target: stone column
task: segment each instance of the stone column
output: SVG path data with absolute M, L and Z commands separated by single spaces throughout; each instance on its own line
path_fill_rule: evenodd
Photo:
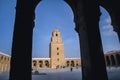
M 118 63 L 117 59 L 116 54 L 114 54 L 115 64 L 115 66 L 118 66 Z
M 3 64 L 1 62 L 1 72 L 3 72 Z
M 112 66 L 112 60 L 110 55 L 108 55 L 110 60 L 110 66 Z
M 79 0 L 71 1 L 73 0 L 65 0 L 70 6 L 72 8 L 74 15 L 74 19 L 76 26 L 76 30 L 78 33 L 78 34 L 80 41 L 81 56 L 82 72 L 82 80 L 108 80 L 107 76 L 105 63 L 103 51 L 101 40 L 99 28 L 99 19 L 101 12 L 100 14 L 99 6 L 95 0 L 84 0 L 86 1 L 81 0 L 77 1 Z
M 16 13 L 15 20 L 14 29 L 13 38 L 12 49 L 11 64 L 10 73 L 9 80 L 31 80 L 31 71 L 32 67 L 31 69 L 32 53 L 32 38 L 34 23 L 35 15 L 34 10 L 35 12 L 35 8 L 37 4 L 40 0 L 17 0 L 16 9 Z
M 109 55 L 106 55 L 106 59 L 107 67 L 110 67 L 110 59 Z
M 86 8 L 85 14 L 86 14 L 84 19 L 86 20 L 82 22 L 84 23 L 81 26 L 81 23 L 77 22 L 76 22 L 78 26 L 78 29 L 75 29 L 78 31 L 80 42 L 81 51 L 82 65 L 83 80 L 107 80 L 107 76 L 105 63 L 103 51 L 102 46 L 99 30 L 99 18 L 100 14 L 97 8 L 95 8 L 100 6 L 94 6 L 94 4 L 89 5 L 89 4 L 86 3 L 85 10 Z
M 39 60 L 37 60 L 37 65 L 36 63 L 37 69 L 38 71 L 39 69 Z
M 45 64 L 45 60 L 43 60 L 43 68 L 46 68 Z
M 105 61 L 106 67 L 108 63 L 105 55 L 104 56 Z

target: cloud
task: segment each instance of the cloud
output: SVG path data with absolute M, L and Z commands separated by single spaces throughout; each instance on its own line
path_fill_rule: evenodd
M 105 20 L 105 21 L 107 24 L 111 24 L 111 18 L 109 17 L 108 16 Z
M 113 26 L 111 25 L 111 21 L 110 17 L 106 18 L 104 21 L 104 25 L 102 25 L 102 34 L 105 36 L 112 36 L 117 34 L 113 31 Z
M 107 24 L 108 25 L 105 25 L 101 28 L 104 30 L 113 30 L 113 27 L 111 25 Z
M 106 25 L 102 27 L 103 31 L 102 32 L 104 36 L 112 36 L 117 34 L 113 31 L 113 27 L 110 25 Z

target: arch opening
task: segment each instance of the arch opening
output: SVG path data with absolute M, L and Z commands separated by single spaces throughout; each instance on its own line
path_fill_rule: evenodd
M 109 56 L 106 56 L 106 65 L 109 66 L 110 66 L 110 61 Z
M 113 55 L 109 56 L 111 57 L 112 65 L 113 66 L 115 66 L 115 59 Z
M 120 65 L 120 54 L 116 54 L 116 57 L 117 61 L 119 67 Z

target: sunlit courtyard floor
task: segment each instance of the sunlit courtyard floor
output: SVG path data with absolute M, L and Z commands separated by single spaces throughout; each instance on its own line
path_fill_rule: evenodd
M 81 72 L 81 68 L 75 69 L 77 68 L 73 68 L 73 70 L 71 73 L 70 68 L 66 68 L 64 69 L 43 69 L 39 70 L 39 74 L 34 74 L 34 70 L 33 69 L 32 80 L 82 80 Z M 111 67 L 113 68 L 107 68 L 107 71 L 109 80 L 120 80 L 120 67 L 114 68 L 116 67 Z M 0 80 L 9 80 L 9 72 L 2 72 L 4 73 L 0 73 Z

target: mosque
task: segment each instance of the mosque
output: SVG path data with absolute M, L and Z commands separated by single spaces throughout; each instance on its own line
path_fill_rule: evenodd
M 64 43 L 62 42 L 62 38 L 58 29 L 55 29 L 52 33 L 51 41 L 49 45 L 49 58 L 32 58 L 32 69 L 38 69 L 36 70 L 43 68 L 43 69 L 48 68 L 58 69 L 59 68 L 74 67 L 79 67 L 81 66 L 81 62 L 80 58 L 65 58 L 64 53 Z M 10 56 L 1 52 L 0 53 L 0 71 L 9 71 L 10 67 Z
M 49 45 L 49 58 L 32 58 L 32 69 L 38 70 L 39 69 L 45 69 L 49 68 L 56 69 L 60 68 L 73 67 L 80 67 L 81 65 L 81 59 L 79 58 L 65 58 L 64 53 L 64 43 L 62 42 L 62 38 L 58 29 L 55 29 L 52 33 L 51 41 Z M 107 52 L 104 56 L 105 62 L 106 62 L 106 66 L 110 66 L 109 67 L 113 66 L 117 67 L 120 66 L 120 51 L 109 51 L 111 52 Z M 11 70 L 10 69 L 10 62 L 11 56 L 8 55 L 4 53 L 0 52 L 0 72 L 7 71 Z

